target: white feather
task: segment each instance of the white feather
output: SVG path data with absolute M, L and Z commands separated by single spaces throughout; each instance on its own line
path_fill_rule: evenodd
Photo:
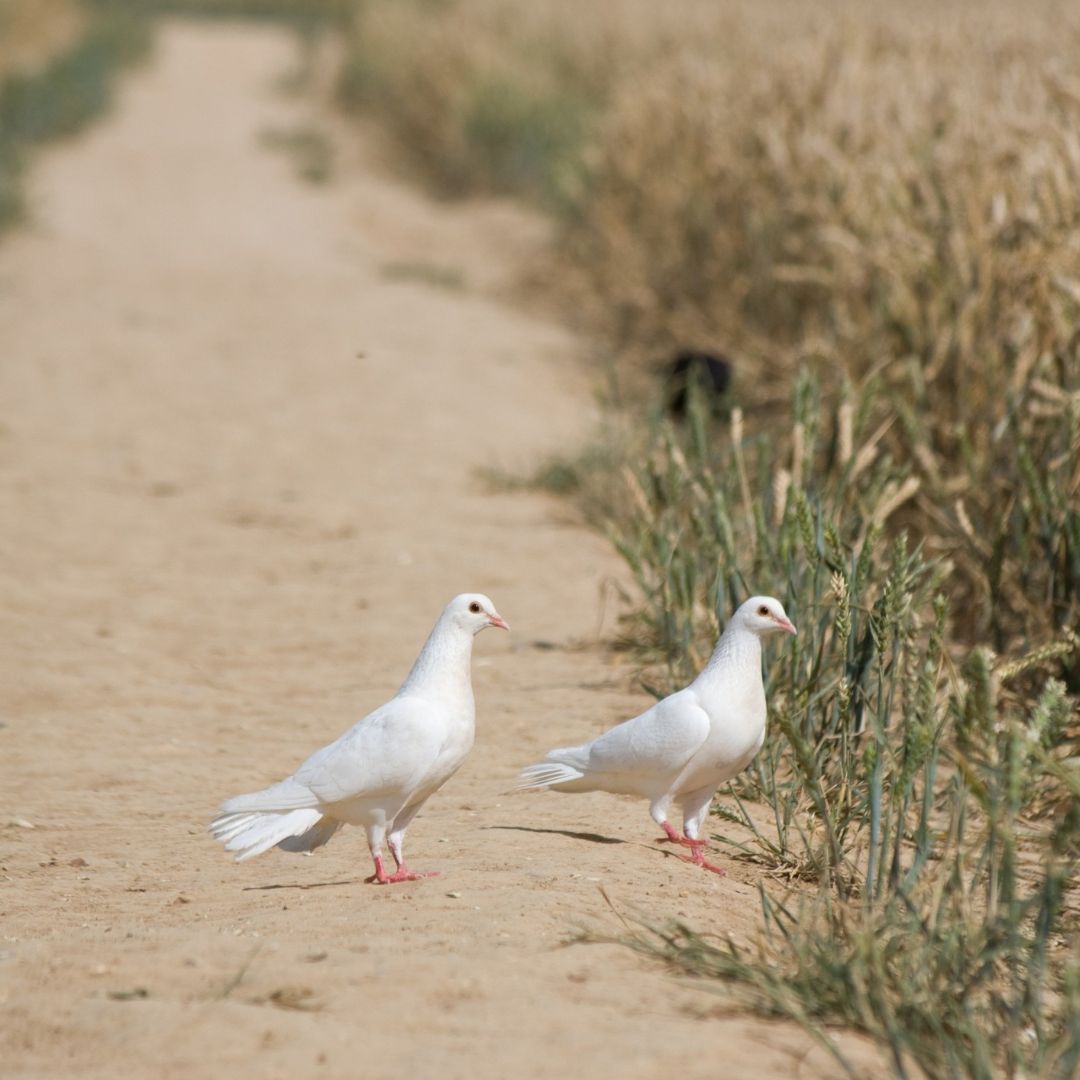
M 255 856 L 291 838 L 305 833 L 321 820 L 322 814 L 318 809 L 299 809 L 287 812 L 246 815 L 237 828 L 230 829 L 230 835 L 226 838 L 214 831 L 218 839 L 224 839 L 226 850 L 238 852 L 236 858 L 238 862 Z
M 519 787 L 524 790 L 533 790 L 568 783 L 583 778 L 584 773 L 573 766 L 554 761 L 549 761 L 526 767 L 521 773 Z

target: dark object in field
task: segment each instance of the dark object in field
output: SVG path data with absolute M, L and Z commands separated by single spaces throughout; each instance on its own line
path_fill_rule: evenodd
M 730 359 L 722 354 L 690 349 L 684 349 L 677 352 L 672 360 L 665 367 L 668 409 L 675 418 L 682 419 L 686 413 L 690 386 L 695 384 L 706 402 L 711 404 L 723 396 L 729 387 L 733 371 L 733 365 Z

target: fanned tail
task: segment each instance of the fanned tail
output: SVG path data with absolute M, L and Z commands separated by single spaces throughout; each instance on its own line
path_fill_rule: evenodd
M 223 842 L 227 850 L 237 852 L 236 861 L 243 861 L 262 853 L 272 847 L 279 845 L 290 851 L 305 851 L 326 842 L 340 823 L 330 822 L 331 828 L 327 826 L 321 811 L 315 808 L 301 808 L 292 810 L 268 811 L 223 811 L 211 822 L 210 829 L 215 838 Z M 301 846 L 309 837 L 311 841 L 309 846 Z
M 543 762 L 525 767 L 520 773 L 518 786 L 520 790 L 532 790 L 551 788 L 562 791 L 588 790 L 589 786 L 584 768 L 571 762 L 568 758 L 580 756 L 580 748 L 567 748 L 551 751 Z
M 242 812 L 272 811 L 279 812 L 304 808 L 313 808 L 318 804 L 318 800 L 307 786 L 290 777 L 270 787 L 251 793 L 236 796 L 225 801 L 220 808 L 218 818 Z

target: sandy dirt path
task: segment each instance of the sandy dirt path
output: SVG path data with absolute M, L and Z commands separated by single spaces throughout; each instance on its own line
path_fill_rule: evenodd
M 599 887 L 623 907 L 747 934 L 757 909 L 752 869 L 735 863 L 722 881 L 678 863 L 656 848 L 644 805 L 611 798 L 513 795 L 515 771 L 544 748 L 588 736 L 644 704 L 609 648 L 604 583 L 622 572 L 605 541 L 573 523 L 565 507 L 542 494 L 485 492 L 477 467 L 524 469 L 583 440 L 594 419 L 589 380 L 567 332 L 499 297 L 544 236 L 538 223 L 505 205 L 438 206 L 364 161 L 364 146 L 345 144 L 335 182 L 312 187 L 266 147 L 265 133 L 305 122 L 305 105 L 273 88 L 296 60 L 286 32 L 254 25 L 167 23 L 152 64 L 131 78 L 110 121 L 42 159 L 33 177 L 34 224 L 0 244 L 0 1065 L 4 1076 L 487 1078 L 830 1075 L 834 1068 L 793 1029 L 740 1018 L 700 1019 L 716 1001 L 617 946 L 562 946 L 578 925 L 618 929 Z M 370 866 L 362 833 L 351 829 L 309 860 L 274 852 L 238 867 L 206 836 L 205 825 L 221 798 L 273 782 L 395 690 L 445 600 L 464 589 L 489 592 L 515 632 L 480 636 L 474 656 L 479 740 L 465 768 L 432 799 L 409 833 L 410 861 L 442 876 L 393 889 L 362 885 Z

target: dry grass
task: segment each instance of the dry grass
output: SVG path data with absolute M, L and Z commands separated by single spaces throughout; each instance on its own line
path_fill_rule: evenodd
M 618 97 L 594 141 L 588 188 L 563 248 L 576 272 L 574 292 L 594 299 L 593 313 L 621 360 L 634 362 L 684 343 L 718 345 L 738 356 L 747 411 L 785 398 L 794 374 L 805 364 L 824 373 L 826 393 L 838 399 L 845 385 L 882 387 L 880 452 L 912 463 L 917 492 L 902 522 L 954 560 L 971 640 L 987 637 L 1001 651 L 1076 618 L 1080 566 L 1075 516 L 1059 513 L 1080 496 L 1080 362 L 1078 254 L 1080 247 L 1080 87 L 1070 74 L 1080 56 L 1080 26 L 1055 4 L 1040 12 L 993 6 L 946 25 L 885 16 L 828 27 L 766 56 L 761 44 L 730 64 L 705 64 L 691 53 Z M 1017 506 L 1021 492 L 1036 475 L 1048 481 L 1045 492 L 1027 491 L 1030 507 Z
M 77 0 L 0 0 L 0 80 L 16 73 L 25 73 L 41 67 L 49 60 L 71 45 L 77 37 L 84 23 L 84 14 Z

